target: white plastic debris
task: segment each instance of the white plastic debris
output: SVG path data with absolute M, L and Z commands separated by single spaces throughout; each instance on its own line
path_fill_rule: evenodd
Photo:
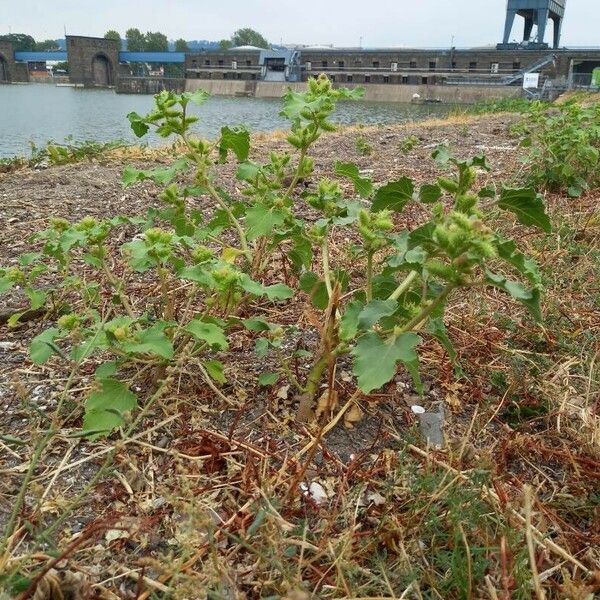
M 411 409 L 414 414 L 420 415 L 425 413 L 426 412 L 425 408 L 419 405 L 414 405 L 410 407 L 412 408 Z
M 328 495 L 326 491 L 321 484 L 317 482 L 313 482 L 308 485 L 304 482 L 300 483 L 300 488 L 303 492 L 304 496 L 310 496 L 315 503 L 319 505 L 328 499 Z

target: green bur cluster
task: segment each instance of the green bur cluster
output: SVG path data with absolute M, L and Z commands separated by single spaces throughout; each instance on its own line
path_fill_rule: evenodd
M 288 151 L 270 153 L 265 164 L 250 159 L 250 133 L 243 128 L 224 127 L 218 140 L 210 141 L 193 136 L 192 127 L 199 117 L 189 114 L 191 105 L 203 105 L 207 94 L 161 92 L 150 115 L 128 115 L 133 131 L 141 138 L 152 128 L 163 138 L 177 137 L 181 154 L 170 166 L 147 170 L 126 167 L 122 177 L 125 188 L 150 180 L 162 188 L 162 209 L 150 209 L 145 217 L 120 216 L 103 220 L 86 218 L 77 223 L 54 219 L 47 230 L 35 235 L 41 251 L 20 257 L 18 266 L 0 270 L 0 293 L 21 285 L 31 302 L 30 311 L 45 306 L 52 325 L 41 333 L 31 343 L 31 360 L 40 365 L 54 357 L 69 364 L 75 374 L 87 362 L 96 365 L 96 384 L 84 403 L 83 433 L 95 437 L 129 426 L 132 412 L 139 411 L 133 386 L 144 385 L 153 399 L 183 369 L 195 364 L 199 376 L 217 394 L 226 381 L 229 338 L 244 330 L 254 338 L 256 354 L 263 358 L 271 348 L 279 349 L 280 368 L 259 377 L 259 385 L 272 385 L 283 376 L 299 389 L 301 418 L 310 414 L 339 357 L 350 355 L 358 390 L 366 394 L 389 383 L 402 363 L 421 391 L 417 350 L 424 336 L 436 337 L 454 359 L 456 355 L 444 326 L 444 311 L 451 293 L 462 288 L 474 295 L 480 287 L 496 286 L 525 304 L 536 319 L 540 319 L 540 277 L 534 262 L 519 252 L 514 241 L 501 237 L 488 223 L 499 210 L 510 210 L 522 224 L 551 230 L 541 197 L 531 189 L 477 187 L 478 175 L 490 169 L 484 156 L 459 161 L 443 146 L 432 156 L 448 174 L 418 188 L 407 176 L 379 185 L 361 174 L 356 164 L 337 162 L 330 177 L 314 181 L 314 161 L 309 154 L 321 136 L 336 129 L 330 119 L 338 101 L 359 98 L 362 90 L 334 89 L 325 75 L 309 81 L 306 93 L 288 92 L 284 97 L 281 115 L 289 120 Z M 283 352 L 283 343 L 293 327 L 271 323 L 262 316 L 270 305 L 284 303 L 304 293 L 323 315 L 319 347 Z M 393 223 L 411 202 L 429 209 L 430 219 L 401 232 Z M 238 197 L 230 194 L 215 163 L 236 160 Z M 312 365 L 301 380 L 292 375 L 290 360 L 311 359 Z M 354 240 L 343 252 L 331 255 L 331 238 Z M 41 290 L 35 283 L 42 277 L 54 284 Z M 141 298 L 132 291 L 143 284 L 148 297 Z M 14 316 L 10 325 L 17 325 L 23 313 Z M 150 408 L 147 400 L 140 414 Z

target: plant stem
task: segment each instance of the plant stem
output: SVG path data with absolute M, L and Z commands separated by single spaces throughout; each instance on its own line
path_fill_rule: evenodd
M 303 148 L 300 152 L 298 164 L 296 171 L 291 183 L 286 192 L 284 198 L 290 198 L 290 197 L 297 185 L 300 179 L 301 168 L 307 155 L 308 148 Z
M 223 199 L 219 195 L 217 191 L 210 182 L 206 181 L 205 183 L 206 187 L 210 194 L 221 207 L 227 213 L 228 217 L 234 226 L 238 233 L 242 250 L 248 259 L 250 260 L 251 254 L 248 244 L 245 232 L 241 224 L 234 215 L 231 209 Z
M 458 285 L 451 283 L 445 287 L 440 295 L 433 301 L 422 309 L 422 311 L 401 328 L 401 334 L 412 330 L 416 328 L 432 314 L 439 306 L 443 305 L 450 294 Z
M 411 271 L 408 275 L 404 280 L 389 297 L 390 300 L 398 300 L 402 294 L 406 292 L 410 287 L 410 286 L 414 280 L 418 275 L 418 271 Z
M 367 260 L 366 283 L 366 296 L 367 302 L 371 302 L 373 298 L 373 288 L 372 284 L 373 274 L 373 253 L 368 251 L 367 256 Z
M 322 258 L 324 277 L 326 288 L 328 293 L 328 297 L 331 298 L 333 292 L 329 260 L 329 252 L 328 237 L 326 234 L 321 245 L 322 254 Z
M 132 319 L 137 320 L 137 317 L 127 297 L 122 290 L 122 285 L 120 281 L 113 274 L 104 260 L 102 263 L 102 268 L 109 282 L 113 288 L 123 306 L 128 314 Z

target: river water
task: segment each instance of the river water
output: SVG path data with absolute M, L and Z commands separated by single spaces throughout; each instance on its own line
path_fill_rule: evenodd
M 88 90 L 41 84 L 24 85 L 0 85 L 0 158 L 30 155 L 32 142 L 39 145 L 51 140 L 60 143 L 69 135 L 78 141 L 91 140 L 98 141 L 135 140 L 125 115 L 134 110 L 143 115 L 152 108 L 153 96 L 137 95 L 119 95 L 110 90 Z M 225 97 L 211 97 L 206 104 L 196 110 L 201 119 L 196 127 L 199 132 L 209 137 L 215 136 L 223 125 L 245 125 L 252 131 L 267 131 L 286 127 L 286 122 L 278 115 L 281 105 L 280 99 L 268 99 Z M 432 104 L 422 105 L 358 102 L 340 102 L 334 120 L 343 124 L 389 124 L 420 120 L 445 115 L 452 109 L 448 106 Z M 151 136 L 143 139 L 153 144 L 166 142 Z

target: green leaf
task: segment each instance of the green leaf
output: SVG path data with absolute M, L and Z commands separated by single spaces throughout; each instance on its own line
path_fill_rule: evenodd
M 543 197 L 535 192 L 534 188 L 513 188 L 503 187 L 498 205 L 502 209 L 512 212 L 516 215 L 519 222 L 525 225 L 530 225 L 538 227 L 547 233 L 551 232 L 551 223 L 549 218 L 545 211 Z
M 127 117 L 130 122 L 131 128 L 136 136 L 139 138 L 143 137 L 149 130 L 149 126 L 145 122 L 143 118 L 137 112 L 132 112 L 127 115 Z
M 284 223 L 286 218 L 286 213 L 273 207 L 269 207 L 258 202 L 247 211 L 245 223 L 247 230 L 247 239 L 251 241 L 259 237 L 264 236 L 272 235 L 275 229 Z
M 367 304 L 361 312 L 358 318 L 358 326 L 360 329 L 367 330 L 374 326 L 381 318 L 393 315 L 398 307 L 398 302 L 395 300 L 379 300 L 377 299 Z
M 165 359 L 169 359 L 173 357 L 174 351 L 172 343 L 170 339 L 163 331 L 169 324 L 161 322 L 137 334 L 137 342 L 124 342 L 121 346 L 124 351 L 128 353 L 155 355 Z
M 479 191 L 478 196 L 480 198 L 495 198 L 497 194 L 497 190 L 495 185 L 496 184 L 492 183 L 486 186 Z
M 401 179 L 389 183 L 377 190 L 373 201 L 372 210 L 376 212 L 386 209 L 390 209 L 400 213 L 412 198 L 414 193 L 414 183 L 409 177 L 402 177 Z
M 358 327 L 359 317 L 364 307 L 363 303 L 359 301 L 352 301 L 346 308 L 340 322 L 340 338 L 344 341 L 348 341 L 354 338 L 358 331 Z
M 326 309 L 329 303 L 329 296 L 325 282 L 316 274 L 312 272 L 307 272 L 302 275 L 300 279 L 300 289 L 309 295 L 314 306 L 319 309 L 322 310 Z
M 239 164 L 236 174 L 237 179 L 244 181 L 250 182 L 255 180 L 258 175 L 261 171 L 261 167 L 257 164 L 251 161 L 247 161 Z
M 243 325 L 250 331 L 255 332 L 259 332 L 270 331 L 271 327 L 268 322 L 264 321 L 263 319 L 257 318 L 249 318 L 242 321 Z
M 367 198 L 373 193 L 373 184 L 371 178 L 361 177 L 357 164 L 349 163 L 336 162 L 335 167 L 335 174 L 348 178 L 353 182 L 356 191 L 362 198 Z
M 274 384 L 278 381 L 280 377 L 280 373 L 267 373 L 260 375 L 258 381 L 259 385 L 264 387 L 269 386 Z
M 455 362 L 457 358 L 457 352 L 448 335 L 447 330 L 441 317 L 429 319 L 427 325 L 427 331 L 435 337 L 442 345 L 446 350 L 451 360 Z
M 27 288 L 23 291 L 30 301 L 30 306 L 29 310 L 36 310 L 42 307 L 46 303 L 47 297 L 47 292 L 40 290 L 36 290 L 32 288 Z
M 91 439 L 96 439 L 111 432 L 115 428 L 125 424 L 125 414 L 134 410 L 137 406 L 137 398 L 127 387 L 124 383 L 114 379 L 102 379 L 101 384 L 101 389 L 91 393 L 85 404 L 85 413 L 83 425 L 84 430 Z
M 268 339 L 264 338 L 258 338 L 255 343 L 255 347 L 254 351 L 259 358 L 263 358 L 267 355 L 269 347 L 269 343 Z
M 207 288 L 212 288 L 214 285 L 214 280 L 210 272 L 205 264 L 200 264 L 181 269 L 177 272 L 177 276 L 182 279 L 192 281 L 199 284 L 201 286 Z
M 227 380 L 226 379 L 224 370 L 225 370 L 223 363 L 216 360 L 204 361 L 203 365 L 212 380 L 221 385 L 225 384 Z
M 448 163 L 453 157 L 451 152 L 448 146 L 444 145 L 440 145 L 432 152 L 432 158 L 439 164 L 443 165 Z
M 95 371 L 94 377 L 97 379 L 107 379 L 111 377 L 116 373 L 118 366 L 117 361 L 109 361 L 98 366 Z
M 201 106 L 209 99 L 210 95 L 207 91 L 200 89 L 196 91 L 187 94 L 187 98 L 193 103 L 198 106 Z
M 357 376 L 360 389 L 366 394 L 380 388 L 391 380 L 395 375 L 398 361 L 414 366 L 418 360 L 415 349 L 422 339 L 414 333 L 406 333 L 384 340 L 376 332 L 369 332 L 361 337 L 352 351 L 354 362 L 353 373 Z
M 19 256 L 18 261 L 20 265 L 24 266 L 28 266 L 36 262 L 41 259 L 43 255 L 39 252 L 34 252 L 32 253 L 26 253 Z
M 8 291 L 14 286 L 15 282 L 11 280 L 6 277 L 0 277 L 0 294 L 4 294 Z
M 228 151 L 232 151 L 240 162 L 247 161 L 250 149 L 250 134 L 246 129 L 240 128 L 232 129 L 226 126 L 221 129 L 221 136 L 219 144 L 219 154 L 220 162 L 226 162 Z
M 487 280 L 494 286 L 506 292 L 525 305 L 537 322 L 543 321 L 540 304 L 540 292 L 538 288 L 527 289 L 522 283 L 508 280 L 502 275 L 494 273 L 487 268 L 485 272 Z
M 33 339 L 30 345 L 30 356 L 33 363 L 39 365 L 45 364 L 55 351 L 54 348 L 54 340 L 60 336 L 61 332 L 58 328 L 50 328 L 40 334 Z
M 293 297 L 294 293 L 292 289 L 281 283 L 269 286 L 265 286 L 262 284 L 251 279 L 247 274 L 243 274 L 240 278 L 240 285 L 243 290 L 255 296 L 265 296 L 271 300 L 284 300 Z
M 228 342 L 223 329 L 220 327 L 212 323 L 206 323 L 198 319 L 194 319 L 187 324 L 184 330 L 192 335 L 196 340 L 207 343 L 212 347 L 222 350 L 227 350 L 228 346 Z
M 419 193 L 419 199 L 422 203 L 431 204 L 438 202 L 442 195 L 442 190 L 440 186 L 436 184 L 426 184 L 421 187 Z
M 526 277 L 534 286 L 539 287 L 541 284 L 541 275 L 537 264 L 534 259 L 530 258 L 519 252 L 515 242 L 511 240 L 506 240 L 497 235 L 496 240 L 496 248 L 498 256 L 510 264 Z
M 431 244 L 436 226 L 434 222 L 429 222 L 409 233 L 408 240 L 408 247 L 411 249 L 421 246 L 427 247 L 428 244 Z

